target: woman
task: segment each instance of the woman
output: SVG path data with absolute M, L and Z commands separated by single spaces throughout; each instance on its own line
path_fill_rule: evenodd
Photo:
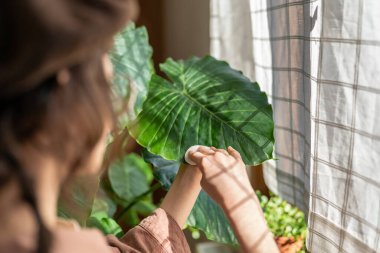
M 188 156 L 196 165 L 181 168 L 169 192 L 159 208 L 138 226 L 128 232 L 120 241 L 113 237 L 103 237 L 99 231 L 64 225 L 56 218 L 57 198 L 65 182 L 77 173 L 98 173 L 105 147 L 104 143 L 107 133 L 111 130 L 113 120 L 107 79 L 109 64 L 106 54 L 112 42 L 112 37 L 135 13 L 127 0 L 13 0 L 0 3 L 0 180 L 0 252 L 40 253 L 77 252 L 105 253 L 118 252 L 190 252 L 181 230 L 202 187 L 225 211 L 245 252 L 274 252 L 278 251 L 265 223 L 257 200 L 248 180 L 244 165 L 237 151 L 231 148 L 226 151 L 208 147 L 199 147 Z

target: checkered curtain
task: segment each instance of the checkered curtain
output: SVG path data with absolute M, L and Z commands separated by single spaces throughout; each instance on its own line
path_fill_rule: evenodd
M 266 163 L 264 167 L 265 180 L 271 190 L 302 209 L 308 217 L 308 230 L 307 247 L 312 252 L 380 252 L 380 41 L 380 0 L 312 0 L 308 1 L 284 0 L 211 0 L 211 54 L 226 61 L 258 82 L 267 93 L 274 110 L 276 146 L 275 155 L 278 159 Z

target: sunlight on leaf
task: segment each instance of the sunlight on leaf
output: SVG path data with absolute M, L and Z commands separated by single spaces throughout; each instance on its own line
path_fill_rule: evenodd
M 257 83 L 253 83 L 240 72 L 232 69 L 227 63 L 217 60 L 210 55 L 201 59 L 195 58 L 185 61 L 175 61 L 171 59 L 160 65 L 161 69 L 170 78 L 171 83 L 157 75 L 153 75 L 149 85 L 148 99 L 144 102 L 143 109 L 129 129 L 131 134 L 139 144 L 147 148 L 151 153 L 159 155 L 169 160 L 181 160 L 186 150 L 193 145 L 204 145 L 225 148 L 231 146 L 240 152 L 246 164 L 255 165 L 272 158 L 274 140 L 273 133 L 274 125 L 272 117 L 272 109 L 265 94 L 261 92 Z
M 137 114 L 141 111 L 143 103 L 146 98 L 148 90 L 148 84 L 152 74 L 154 71 L 151 59 L 152 55 L 152 49 L 148 41 L 148 35 L 145 27 L 136 28 L 134 24 L 130 23 L 125 29 L 115 36 L 113 48 L 110 53 L 110 58 L 113 64 L 114 77 L 113 84 L 113 88 L 115 95 L 115 106 L 118 113 L 125 112 L 119 116 L 120 122 L 122 128 L 131 120 L 135 118 Z

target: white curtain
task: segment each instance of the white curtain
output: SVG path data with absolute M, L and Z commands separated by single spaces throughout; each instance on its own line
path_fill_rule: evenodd
M 241 70 L 248 76 L 257 81 L 268 94 L 274 110 L 276 149 L 275 153 L 278 160 L 267 162 L 264 168 L 265 180 L 270 189 L 303 210 L 308 217 L 308 230 L 307 247 L 312 252 L 380 252 L 380 46 L 380 0 L 312 0 L 306 1 L 286 0 L 211 0 L 211 54 L 218 58 L 227 60 L 233 67 Z

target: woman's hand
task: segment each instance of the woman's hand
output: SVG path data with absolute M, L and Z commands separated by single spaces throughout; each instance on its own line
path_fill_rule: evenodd
M 219 205 L 221 205 L 230 221 L 241 246 L 244 252 L 266 253 L 279 252 L 272 235 L 269 230 L 266 223 L 258 200 L 250 184 L 244 163 L 239 153 L 231 147 L 226 150 L 200 146 L 195 151 L 189 152 L 188 158 L 193 161 L 202 173 L 201 186 Z
M 189 153 L 189 157 L 192 161 L 196 162 L 203 175 L 201 182 L 202 188 L 219 204 L 225 209 L 230 209 L 246 198 L 255 198 L 256 196 L 252 188 L 247 174 L 246 167 L 239 153 L 231 147 L 228 147 L 227 151 L 222 149 L 218 149 L 211 147 L 200 146 L 196 151 Z

